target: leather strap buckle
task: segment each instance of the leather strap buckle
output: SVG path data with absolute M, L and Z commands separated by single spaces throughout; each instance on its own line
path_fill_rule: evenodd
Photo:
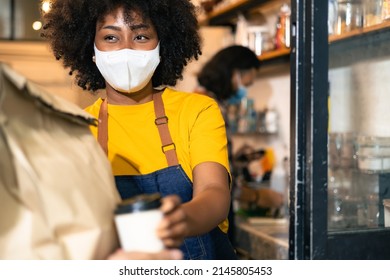
M 171 144 L 164 145 L 160 148 L 162 148 L 162 152 L 165 154 L 167 151 L 172 150 L 176 150 L 176 148 L 175 143 L 169 143 Z M 172 146 L 172 148 L 170 149 L 167 148 L 169 147 Z
M 156 125 L 160 125 L 167 124 L 168 122 L 168 117 L 166 116 L 161 116 L 163 117 L 159 117 L 155 119 L 155 123 Z

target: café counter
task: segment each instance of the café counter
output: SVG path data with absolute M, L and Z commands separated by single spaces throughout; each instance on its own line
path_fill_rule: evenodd
M 259 217 L 243 218 L 236 218 L 235 241 L 235 246 L 240 259 L 274 260 L 284 260 L 288 259 L 289 225 L 289 222 L 287 218 L 280 219 Z

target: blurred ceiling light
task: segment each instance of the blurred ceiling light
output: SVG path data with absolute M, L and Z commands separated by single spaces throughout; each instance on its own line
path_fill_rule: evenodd
M 41 29 L 42 27 L 42 22 L 38 21 L 36 21 L 32 24 L 32 28 L 37 31 Z
M 50 10 L 50 1 L 43 1 L 42 4 L 42 11 L 46 13 Z

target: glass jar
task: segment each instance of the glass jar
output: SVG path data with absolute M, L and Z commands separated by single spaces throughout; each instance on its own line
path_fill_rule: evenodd
M 329 0 L 328 3 L 328 34 L 335 34 L 337 19 L 337 0 Z
M 363 5 L 364 11 L 364 26 L 367 27 L 378 24 L 382 22 L 382 4 L 383 0 L 365 0 Z
M 371 228 L 375 228 L 378 227 L 379 219 L 379 201 L 378 194 L 369 194 L 367 198 L 367 226 Z
M 390 18 L 390 0 L 382 0 L 382 20 L 389 20 Z
M 372 173 L 385 173 L 390 172 L 390 138 L 388 137 L 359 136 L 357 140 L 357 147 L 355 156 L 357 160 L 358 169 L 363 172 Z
M 270 34 L 266 26 L 250 26 L 247 28 L 248 36 L 248 47 L 253 51 L 259 56 L 265 52 L 269 51 L 274 49 L 274 43 Z
M 337 21 L 335 30 L 335 34 L 339 35 L 353 31 L 359 29 L 363 27 L 363 19 L 364 17 L 362 1 L 360 0 L 339 0 L 337 6 Z

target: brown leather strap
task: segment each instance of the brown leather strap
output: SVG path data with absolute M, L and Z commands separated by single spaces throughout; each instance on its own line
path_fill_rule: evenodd
M 107 103 L 107 99 L 103 99 L 103 100 L 100 107 L 99 114 L 98 130 L 97 137 L 99 143 L 102 148 L 106 154 L 107 156 L 108 154 L 108 111 L 107 107 L 108 107 Z
M 173 166 L 178 165 L 178 160 L 176 152 L 176 148 L 174 143 L 171 137 L 168 126 L 168 118 L 165 113 L 164 105 L 162 99 L 162 93 L 161 92 L 153 94 L 154 105 L 156 120 L 155 118 L 155 123 L 158 129 L 160 135 L 162 146 L 162 151 L 165 155 L 167 160 L 168 166 Z
M 164 105 L 162 99 L 162 92 L 153 94 L 154 107 L 155 113 L 155 123 L 158 129 L 162 145 L 162 151 L 165 155 L 167 160 L 168 166 L 173 166 L 178 165 L 178 161 L 175 144 L 173 142 L 169 131 L 168 124 L 168 118 L 165 113 Z M 107 156 L 108 154 L 108 110 L 107 99 L 104 99 L 100 107 L 99 113 L 98 134 L 97 138 L 99 143 L 103 149 Z

